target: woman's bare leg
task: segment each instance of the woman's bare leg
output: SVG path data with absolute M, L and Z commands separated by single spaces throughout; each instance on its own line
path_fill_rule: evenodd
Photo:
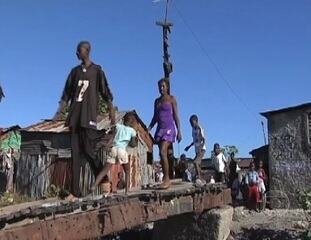
M 163 182 L 160 187 L 165 189 L 169 187 L 170 186 L 169 171 L 168 154 L 168 149 L 171 143 L 164 141 L 162 141 L 159 145 L 160 154 L 162 165 L 163 172 L 164 176 L 163 178 Z

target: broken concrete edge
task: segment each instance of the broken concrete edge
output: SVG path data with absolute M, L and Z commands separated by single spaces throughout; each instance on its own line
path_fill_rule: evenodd
M 152 233 L 152 240 L 179 240 L 186 239 L 199 240 L 203 239 L 216 240 L 226 240 L 230 234 L 230 229 L 232 221 L 233 211 L 233 207 L 226 205 L 221 207 L 208 210 L 201 213 L 189 213 L 181 215 L 172 216 L 167 219 L 155 222 L 154 227 Z
M 209 232 L 210 230 L 209 238 L 207 239 L 214 240 L 226 240 L 229 236 L 231 231 L 231 227 L 233 215 L 234 211 L 232 206 L 223 206 L 225 207 L 214 209 L 212 209 L 206 212 L 206 215 L 209 216 L 210 222 L 209 220 L 210 225 Z
M 128 199 L 124 198 L 114 202 L 114 205 L 97 204 L 96 208 L 85 208 L 85 211 L 78 210 L 79 212 L 68 213 L 58 216 L 54 214 L 48 215 L 44 215 L 42 220 L 36 220 L 23 226 L 14 227 L 0 231 L 0 239 L 85 239 L 100 237 L 118 233 L 127 230 L 144 225 L 144 224 L 161 220 L 166 219 L 171 216 L 194 212 L 198 212 L 217 207 L 221 207 L 231 203 L 231 193 L 230 189 L 225 189 L 208 193 L 202 188 L 200 193 L 195 188 L 195 191 L 186 195 L 177 197 L 173 193 L 169 199 L 169 194 L 164 194 L 166 197 L 159 197 L 145 201 L 141 201 L 138 197 Z

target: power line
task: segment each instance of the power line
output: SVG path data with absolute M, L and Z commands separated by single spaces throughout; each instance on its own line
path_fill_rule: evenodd
M 173 7 L 175 8 L 177 13 L 191 34 L 195 41 L 198 45 L 199 47 L 211 63 L 215 69 L 219 76 L 224 82 L 228 88 L 231 92 L 236 98 L 254 118 L 258 121 L 257 114 L 253 111 L 250 108 L 244 101 L 237 93 L 233 88 L 230 83 L 222 73 L 220 69 L 216 63 L 207 51 L 201 42 L 197 35 L 190 26 L 186 20 L 184 16 L 181 12 L 177 6 L 173 1 L 172 3 Z

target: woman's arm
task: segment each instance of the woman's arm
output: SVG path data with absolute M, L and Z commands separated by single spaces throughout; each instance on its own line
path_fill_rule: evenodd
M 157 111 L 157 104 L 158 100 L 157 98 L 154 102 L 154 111 L 153 116 L 148 128 L 149 131 L 153 128 L 157 121 L 156 117 Z

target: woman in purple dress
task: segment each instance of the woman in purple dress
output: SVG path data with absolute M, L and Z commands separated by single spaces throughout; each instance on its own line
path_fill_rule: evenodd
M 170 184 L 169 174 L 168 149 L 171 144 L 175 142 L 176 136 L 179 143 L 182 138 L 180 128 L 180 123 L 178 115 L 177 103 L 175 97 L 170 94 L 170 90 L 169 83 L 168 79 L 161 79 L 158 83 L 159 91 L 161 96 L 155 100 L 154 105 L 154 114 L 150 124 L 148 128 L 149 132 L 157 123 L 157 128 L 155 134 L 155 140 L 159 147 L 160 157 L 164 175 L 163 182 L 159 188 L 165 189 L 169 188 Z M 176 132 L 176 127 L 177 129 L 177 135 Z

